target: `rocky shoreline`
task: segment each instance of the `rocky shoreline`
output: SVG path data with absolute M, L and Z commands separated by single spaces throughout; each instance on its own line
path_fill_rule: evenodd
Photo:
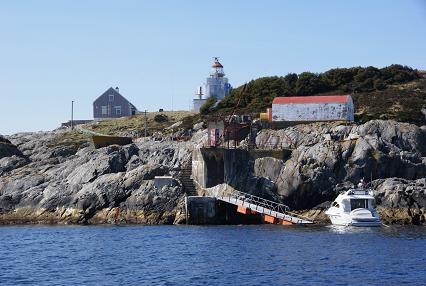
M 185 191 L 179 179 L 183 169 L 191 160 L 192 152 L 203 146 L 207 139 L 207 132 L 198 125 L 192 131 L 192 138 L 188 141 L 136 139 L 133 144 L 95 149 L 86 138 L 77 138 L 69 130 L 60 129 L 49 132 L 22 133 L 0 138 L 0 224 L 109 224 L 118 223 L 141 224 L 177 224 L 185 222 L 184 203 Z M 239 190 L 259 195 L 290 205 L 292 209 L 321 223 L 329 223 L 323 211 L 337 194 L 362 178 L 373 179 L 371 183 L 383 222 L 387 224 L 403 224 L 426 225 L 426 185 L 426 127 L 392 121 L 374 120 L 361 125 L 348 125 L 336 123 L 315 123 L 295 126 L 280 130 L 260 130 L 255 143 L 258 148 L 280 149 L 285 148 L 292 150 L 290 158 L 284 161 L 269 157 L 257 159 L 248 163 L 250 172 L 235 181 Z M 173 185 L 157 188 L 154 184 L 154 176 L 171 175 L 175 181 Z

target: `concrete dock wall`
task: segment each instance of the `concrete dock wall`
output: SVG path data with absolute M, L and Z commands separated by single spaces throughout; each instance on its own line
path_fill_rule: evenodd
M 217 200 L 213 197 L 189 196 L 186 200 L 187 223 L 193 225 L 237 224 L 258 224 L 262 223 L 262 217 L 258 214 L 244 214 L 237 211 L 237 206 L 221 201 Z
M 224 182 L 224 149 L 220 148 L 201 148 L 193 151 L 192 166 L 192 174 L 194 181 L 196 181 L 198 185 L 204 188 L 208 188 L 220 184 Z
M 237 189 L 239 189 L 246 184 L 247 179 L 253 175 L 253 164 L 256 159 L 266 157 L 271 157 L 285 161 L 291 156 L 291 150 L 281 149 L 283 150 L 251 150 L 235 149 L 213 148 L 202 148 L 193 151 L 192 174 L 194 180 L 199 187 L 204 188 L 212 187 L 222 183 L 226 183 Z
M 216 224 L 216 199 L 213 197 L 190 196 L 186 198 L 186 204 L 187 220 L 188 224 Z

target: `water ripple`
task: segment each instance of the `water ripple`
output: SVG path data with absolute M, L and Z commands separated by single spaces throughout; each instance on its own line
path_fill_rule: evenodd
M 84 226 L 16 226 L 0 227 L 0 285 L 178 285 L 332 285 L 344 285 L 353 284 L 374 285 L 390 284 L 425 285 L 426 279 L 426 228 L 416 227 L 363 228 L 308 227 L 284 227 L 264 225 L 260 226 L 215 226 L 209 227 L 189 226 L 130 226 L 126 227 Z

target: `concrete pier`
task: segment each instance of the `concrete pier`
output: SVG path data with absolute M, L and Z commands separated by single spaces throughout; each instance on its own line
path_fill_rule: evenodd
M 206 188 L 212 187 L 222 183 L 226 183 L 237 189 L 239 189 L 241 181 L 245 181 L 248 177 L 250 173 L 250 167 L 256 159 L 264 157 L 273 157 L 285 161 L 291 156 L 291 150 L 284 149 L 278 150 L 250 150 L 236 149 L 214 148 L 201 148 L 193 151 L 192 162 L 192 176 L 194 180 L 199 187 Z
M 262 217 L 258 214 L 244 214 L 238 211 L 238 206 L 224 202 L 213 197 L 193 196 L 187 197 L 185 202 L 187 223 L 193 225 L 204 225 L 227 224 L 262 224 Z

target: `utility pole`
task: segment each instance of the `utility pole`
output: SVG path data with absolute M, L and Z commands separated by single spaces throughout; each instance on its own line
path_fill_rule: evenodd
M 71 108 L 71 130 L 75 129 L 74 128 L 73 119 L 73 107 L 74 101 L 72 101 Z
M 145 126 L 144 136 L 147 137 L 147 110 L 145 110 L 144 115 L 145 115 L 144 118 L 145 123 L 144 121 L 144 128 Z

